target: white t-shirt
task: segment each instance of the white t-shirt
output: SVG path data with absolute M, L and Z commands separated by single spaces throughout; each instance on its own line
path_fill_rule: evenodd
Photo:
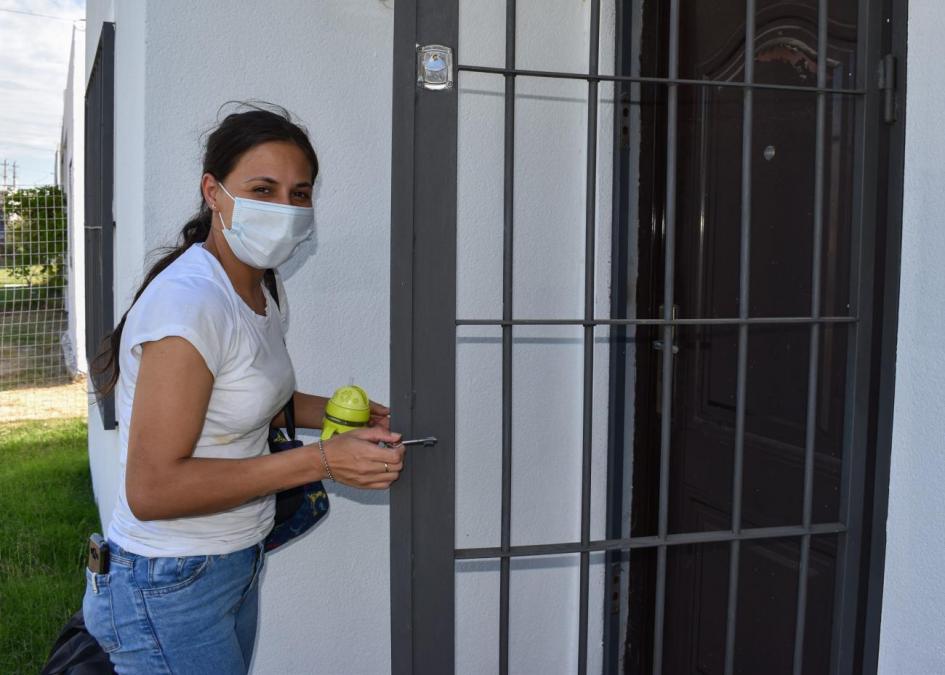
M 267 436 L 270 422 L 295 390 L 294 371 L 284 343 L 286 312 L 284 292 L 279 281 L 280 310 L 263 285 L 267 304 L 266 316 L 256 314 L 236 293 L 220 262 L 199 244 L 190 247 L 151 282 L 128 313 L 123 331 L 119 356 L 120 376 L 116 391 L 116 407 L 120 444 L 120 489 L 107 536 L 124 549 L 140 555 L 155 557 L 225 554 L 257 544 L 268 534 L 274 522 L 274 496 L 259 497 L 232 509 L 208 515 L 140 522 L 128 507 L 125 486 L 129 425 L 143 343 L 171 336 L 183 337 L 197 349 L 214 378 L 206 419 L 193 452 L 194 457 L 238 459 L 268 454 Z

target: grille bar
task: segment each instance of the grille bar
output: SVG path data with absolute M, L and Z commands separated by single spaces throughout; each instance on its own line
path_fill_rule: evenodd
M 666 185 L 664 219 L 664 264 L 663 319 L 667 322 L 673 318 L 675 267 L 675 236 L 677 152 L 678 83 L 672 82 L 667 86 L 666 169 Z M 668 534 L 670 445 L 672 433 L 671 421 L 672 417 L 674 356 L 672 348 L 662 349 L 662 390 L 660 430 L 660 455 L 658 529 L 659 537 L 665 540 Z M 653 641 L 653 675 L 661 675 L 665 614 L 665 597 L 667 565 L 667 553 L 666 544 L 657 547 L 657 560 Z M 672 80 L 678 76 L 680 0 L 671 0 L 669 22 L 670 39 L 669 44 L 668 72 Z M 671 324 L 662 323 L 662 345 L 671 345 L 673 341 L 673 328 Z
M 742 318 L 738 317 L 710 318 L 644 318 L 608 319 L 604 318 L 582 319 L 456 319 L 456 325 L 515 326 L 588 325 L 597 326 L 643 325 L 662 326 L 711 326 L 740 325 L 786 325 L 809 324 L 850 324 L 859 322 L 858 316 L 828 316 L 826 317 L 752 317 Z
M 464 71 L 509 76 L 596 81 L 631 82 L 649 84 L 664 84 L 670 86 L 685 85 L 759 89 L 766 90 L 835 94 L 839 95 L 864 96 L 868 93 L 866 89 L 831 89 L 769 83 L 755 83 L 749 84 L 739 81 L 720 81 L 671 77 L 667 78 L 640 76 L 593 74 L 503 68 L 469 65 L 458 65 L 456 68 L 458 72 Z
M 511 320 L 513 315 L 514 176 L 515 76 L 508 73 L 505 78 L 503 225 L 503 319 Z M 501 488 L 501 543 L 503 551 L 509 551 L 511 543 L 512 391 L 512 365 L 513 323 L 502 323 L 502 465 Z M 507 556 L 503 557 L 500 562 L 499 657 L 501 675 L 508 675 L 509 667 L 510 560 Z M 516 0 L 506 0 L 506 66 L 514 70 L 516 45 Z
M 749 86 L 743 90 L 741 201 L 741 212 L 739 294 L 739 319 L 748 320 L 750 297 L 750 267 L 752 166 L 753 94 L 754 90 Z M 732 486 L 732 531 L 738 534 L 742 528 L 742 511 L 745 421 L 747 402 L 747 385 L 748 323 L 739 323 L 738 328 L 736 383 L 735 437 Z M 732 675 L 734 668 L 734 650 L 737 625 L 737 608 L 739 581 L 740 551 L 740 540 L 733 540 L 730 545 L 728 598 L 727 602 L 724 671 L 726 675 Z M 754 0 L 746 0 L 745 55 L 744 82 L 750 86 L 754 81 L 755 5 Z
M 844 523 L 824 523 L 811 525 L 808 529 L 802 526 L 787 526 L 744 529 L 738 533 L 728 530 L 669 534 L 665 537 L 654 536 L 614 539 L 592 540 L 585 546 L 580 541 L 574 542 L 512 546 L 505 552 L 502 547 L 468 548 L 455 550 L 454 555 L 455 560 L 492 559 L 573 554 L 585 551 L 626 551 L 669 546 L 769 539 L 799 537 L 806 535 L 826 535 L 843 533 L 848 530 Z
M 812 266 L 811 315 L 817 317 L 821 310 L 821 276 L 824 188 L 824 169 L 826 100 L 824 93 L 817 93 L 814 179 L 815 179 Z M 816 440 L 820 334 L 821 324 L 811 324 L 808 383 L 808 391 L 804 465 L 803 525 L 810 526 L 812 519 L 814 453 Z M 795 675 L 801 674 L 803 664 L 804 636 L 806 620 L 807 592 L 810 555 L 811 534 L 802 536 L 801 545 L 797 598 L 793 669 Z M 818 87 L 823 87 L 826 81 L 827 27 L 827 0 L 818 0 L 817 75 Z

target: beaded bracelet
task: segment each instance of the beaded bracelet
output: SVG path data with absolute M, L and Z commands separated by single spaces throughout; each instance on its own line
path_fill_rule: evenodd
M 335 481 L 331 470 L 328 463 L 323 444 L 323 441 L 319 438 L 318 443 L 320 452 L 323 462 L 325 468 L 327 473 L 328 478 Z

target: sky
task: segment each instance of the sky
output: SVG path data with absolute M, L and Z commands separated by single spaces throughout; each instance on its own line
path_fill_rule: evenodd
M 63 92 L 66 84 L 73 25 L 84 31 L 85 22 L 72 22 L 85 17 L 85 0 L 0 0 L 0 164 L 5 160 L 17 162 L 17 185 L 53 184 L 56 149 L 60 138 L 63 107 Z M 7 182 L 12 183 L 12 169 L 8 165 Z M 23 14 L 18 12 L 29 12 L 59 19 Z

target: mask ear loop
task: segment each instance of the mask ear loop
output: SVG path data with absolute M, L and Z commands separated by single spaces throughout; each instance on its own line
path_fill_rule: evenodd
M 235 199 L 228 191 L 225 187 L 222 182 L 218 181 L 216 182 L 226 195 L 233 201 L 235 206 Z M 222 211 L 216 208 L 215 209 L 220 219 L 221 225 L 221 232 L 227 229 L 224 221 L 222 215 Z
M 230 194 L 223 183 L 218 181 L 218 184 L 224 192 L 231 200 L 235 202 L 235 198 Z

